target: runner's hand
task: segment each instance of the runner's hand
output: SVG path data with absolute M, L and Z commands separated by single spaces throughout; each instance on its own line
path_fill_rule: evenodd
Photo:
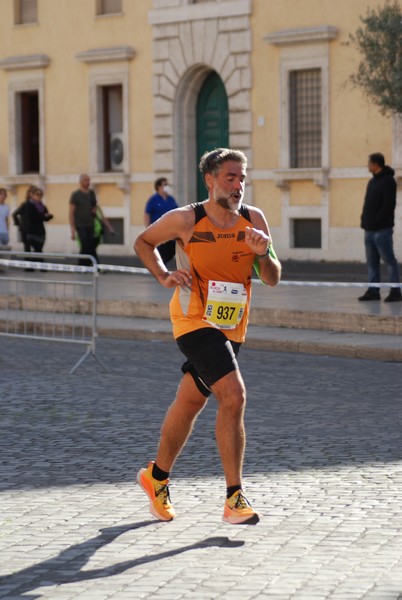
M 160 282 L 164 287 L 169 288 L 179 286 L 183 289 L 187 289 L 191 290 L 191 280 L 192 282 L 191 274 L 188 270 L 184 269 L 180 269 L 182 270 L 177 270 L 172 272 L 168 272 L 165 278 Z
M 270 238 L 264 231 L 260 230 L 250 227 L 245 227 L 245 242 L 254 253 L 258 255 L 263 255 L 266 253 L 269 246 L 271 242 Z

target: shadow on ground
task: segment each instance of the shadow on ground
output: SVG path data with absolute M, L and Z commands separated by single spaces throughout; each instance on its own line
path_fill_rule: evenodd
M 225 548 L 237 548 L 244 545 L 244 541 L 238 540 L 231 540 L 226 537 L 209 537 L 195 543 L 158 553 L 120 562 L 103 568 L 83 570 L 88 561 L 98 550 L 114 541 L 118 536 L 131 531 L 155 524 L 155 520 L 135 523 L 101 529 L 96 537 L 70 547 L 62 551 L 56 556 L 14 573 L 0 578 L 0 594 L 3 594 L 2 589 L 7 591 L 14 599 L 27 597 L 25 593 L 39 588 L 84 581 L 114 576 L 144 564 L 161 560 L 193 550 L 216 547 Z M 39 597 L 31 595 L 27 596 L 32 600 Z
M 57 486 L 85 483 L 134 481 L 136 471 L 154 456 L 163 416 L 173 397 L 180 377 L 181 354 L 174 344 L 102 339 L 98 351 L 111 370 L 105 374 L 98 370 L 95 361 L 87 361 L 73 376 L 66 375 L 64 365 L 72 363 L 78 350 L 68 345 L 22 340 L 3 339 L 0 368 L 3 373 L 0 401 L 0 444 L 2 459 L 0 470 L 0 490 Z M 246 474 L 364 464 L 402 461 L 402 406 L 400 400 L 401 364 L 308 355 L 263 352 L 243 349 L 239 361 L 249 390 L 246 414 L 247 436 Z M 200 416 L 192 436 L 175 468 L 175 477 L 190 476 L 196 464 L 198 476 L 222 476 L 220 460 L 215 447 L 214 430 L 216 403 L 212 396 L 206 409 Z M 63 360 L 52 361 L 54 353 L 62 354 Z

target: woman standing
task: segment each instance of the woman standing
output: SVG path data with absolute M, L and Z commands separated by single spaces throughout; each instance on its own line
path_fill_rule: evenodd
M 42 201 L 43 191 L 37 187 L 33 187 L 30 192 L 28 201 L 27 201 L 25 210 L 26 226 L 26 236 L 29 247 L 29 251 L 38 252 L 42 252 L 43 247 L 45 242 L 46 234 L 44 223 L 52 219 L 53 215 L 49 213 L 48 209 Z
M 26 191 L 26 195 L 24 200 L 17 208 L 12 214 L 13 219 L 15 226 L 17 226 L 19 230 L 20 240 L 23 244 L 24 252 L 30 252 L 30 246 L 27 239 L 26 213 L 26 209 L 31 193 L 35 188 L 37 186 L 30 185 Z

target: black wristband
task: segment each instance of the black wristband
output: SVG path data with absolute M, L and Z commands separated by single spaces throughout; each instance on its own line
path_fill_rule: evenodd
M 265 258 L 270 256 L 270 250 L 271 244 L 269 244 L 267 248 L 267 250 L 265 254 L 261 255 L 256 254 L 257 257 L 260 258 Z

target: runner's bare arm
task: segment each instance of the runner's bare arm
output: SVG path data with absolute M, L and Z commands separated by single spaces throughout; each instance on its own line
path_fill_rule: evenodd
M 181 240 L 187 242 L 192 229 L 194 225 L 194 211 L 187 210 L 187 207 L 182 207 L 168 212 L 142 232 L 136 239 L 134 246 L 134 250 L 145 266 L 161 285 L 168 288 L 174 287 L 178 285 L 182 287 L 191 287 L 191 273 L 185 269 L 181 269 L 170 272 L 165 266 L 157 249 L 159 245 L 170 240 Z
M 264 215 L 260 209 L 253 207 L 249 207 L 249 210 L 252 223 L 252 227 L 246 227 L 245 238 L 246 243 L 257 256 L 259 263 L 259 275 L 263 282 L 272 287 L 276 286 L 279 282 L 281 277 L 281 264 L 278 259 L 267 253 L 268 249 L 272 242 L 268 225 Z

